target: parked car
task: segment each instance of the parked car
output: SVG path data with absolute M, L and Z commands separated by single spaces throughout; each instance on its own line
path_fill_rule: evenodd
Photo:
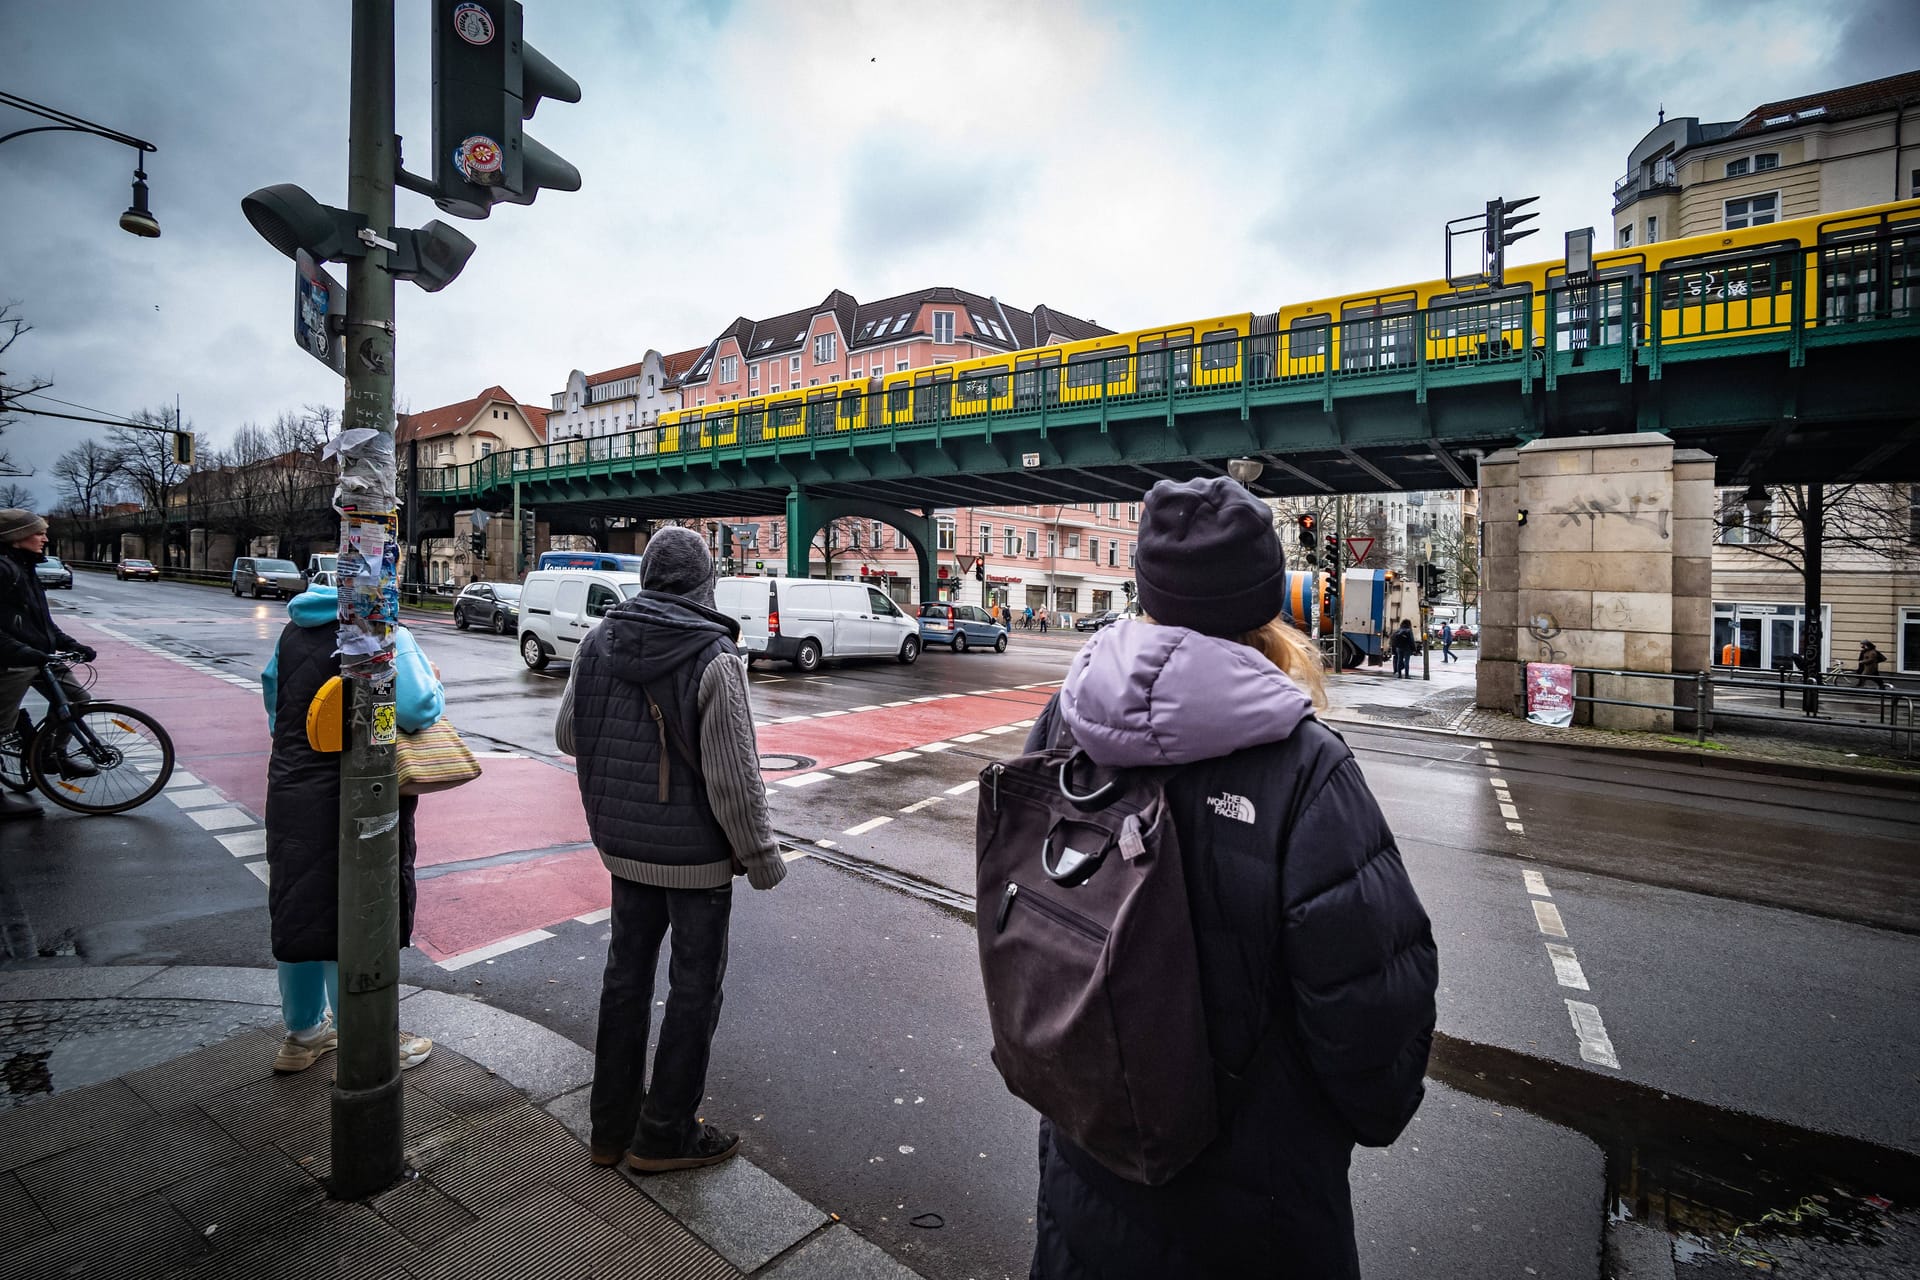
M 915 663 L 922 647 L 918 623 L 878 589 L 851 582 L 755 577 L 722 577 L 716 584 L 716 607 L 739 621 L 742 633 L 738 645 L 749 662 L 761 658 L 784 660 L 803 673 L 813 673 L 823 661 L 859 657 L 891 657 L 904 664 Z
M 234 562 L 230 587 L 235 596 L 251 594 L 256 600 L 269 593 L 281 598 L 290 598 L 306 590 L 307 582 L 299 567 L 289 560 L 257 557 L 241 557 Z
M 637 573 L 600 570 L 538 570 L 528 575 L 520 594 L 518 626 L 520 655 L 528 668 L 540 672 L 554 659 L 571 662 L 581 642 L 612 606 L 639 593 L 641 580 Z
M 1123 616 L 1119 611 L 1109 610 L 1082 616 L 1073 623 L 1074 630 L 1084 632 L 1097 631 L 1121 620 Z
M 455 627 L 464 631 L 471 626 L 484 626 L 499 635 L 514 634 L 518 629 L 522 586 L 508 582 L 476 581 L 467 585 L 453 605 L 453 618 Z
M 45 587 L 71 589 L 73 585 L 73 575 L 71 569 L 57 557 L 50 554 L 35 567 L 36 578 Z
M 1453 643 L 1473 643 L 1476 639 L 1476 633 L 1470 626 L 1464 624 L 1453 627 Z
M 337 569 L 338 554 L 328 553 L 314 553 L 309 555 L 305 573 L 311 585 L 334 584 Z
M 116 579 L 123 581 L 137 578 L 157 581 L 160 576 L 158 569 L 149 560 L 127 558 L 119 561 L 115 568 Z
M 1009 629 L 995 621 L 983 610 L 975 606 L 938 602 L 921 604 L 919 611 L 919 629 L 923 645 L 941 644 L 950 646 L 955 653 L 964 652 L 974 646 L 991 647 L 996 652 L 1005 652 L 1009 642 Z

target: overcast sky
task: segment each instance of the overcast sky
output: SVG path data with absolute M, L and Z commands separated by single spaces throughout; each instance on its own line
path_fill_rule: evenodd
M 864 300 L 931 284 L 955 285 L 1029 308 L 1039 301 L 1121 330 L 1441 275 L 1442 225 L 1496 195 L 1541 195 L 1537 258 L 1551 255 L 1566 228 L 1610 226 L 1610 187 L 1663 103 L 1669 115 L 1733 120 L 1763 102 L 1920 68 L 1920 5 L 1908 0 L 1626 0 L 1505 4 L 1054 0 L 526 0 L 526 38 L 582 84 L 582 104 L 545 103 L 527 131 L 579 167 L 585 186 L 457 225 L 479 245 L 460 280 L 436 296 L 400 285 L 398 374 L 403 409 L 426 410 L 500 383 L 522 401 L 544 406 L 574 367 L 591 372 L 705 342 L 730 321 L 812 305 L 837 286 Z M 34 327 L 5 357 L 6 374 L 51 377 L 50 395 L 118 416 L 179 401 L 190 424 L 215 440 L 308 402 L 341 403 L 341 382 L 292 345 L 292 265 L 255 236 L 238 208 L 248 190 L 285 181 L 344 206 L 350 5 L 344 0 L 0 0 L 0 87 L 157 143 L 146 164 L 162 239 L 136 240 L 115 225 L 129 198 L 132 151 L 97 138 L 41 133 L 0 146 L 0 291 Z M 397 97 L 409 168 L 428 173 L 431 68 L 425 0 L 398 0 Z M 25 417 L 0 444 L 40 475 L 23 481 L 52 504 L 51 461 L 94 427 Z M 425 198 L 400 192 L 398 222 L 414 226 L 439 215 Z M 0 107 L 0 134 L 40 122 Z

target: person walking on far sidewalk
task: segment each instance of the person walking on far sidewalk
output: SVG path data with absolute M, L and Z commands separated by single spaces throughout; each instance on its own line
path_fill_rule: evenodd
M 715 608 L 713 561 L 702 539 L 690 529 L 669 526 L 647 544 L 640 594 L 613 607 L 579 646 L 555 728 L 559 749 L 576 757 L 578 782 L 593 842 L 612 877 L 611 935 L 600 1003 L 590 1110 L 592 1162 L 650 1173 L 713 1165 L 737 1153 L 739 1137 L 696 1120 L 722 1003 L 734 876 L 745 875 L 753 889 L 775 888 L 786 872 L 769 820 L 736 622 Z M 650 1083 L 645 1064 L 659 949 L 671 930 L 670 986 Z
M 90 700 L 84 688 L 64 672 L 48 670 L 48 661 L 56 651 L 74 651 L 86 662 L 95 661 L 95 651 L 66 634 L 53 619 L 35 568 L 46 559 L 47 525 L 42 517 L 23 509 L 0 510 L 0 735 L 14 731 L 26 692 L 36 685 L 45 690 L 54 680 L 76 710 Z M 36 802 L 0 787 L 0 820 L 41 817 L 41 810 Z M 63 755 L 63 776 L 91 776 L 99 771 L 83 758 Z
M 1390 644 L 1393 662 L 1393 674 L 1395 678 L 1410 678 L 1410 669 L 1411 659 L 1417 647 L 1417 641 L 1412 628 L 1412 620 L 1402 620 L 1397 630 L 1392 633 Z
M 1038 613 L 1039 629 L 1043 635 L 1048 632 L 1049 622 L 1049 614 L 1047 609 L 1043 608 Z
M 1880 667 L 1886 660 L 1885 656 L 1871 640 L 1862 640 L 1855 672 L 1862 677 L 1861 683 L 1864 686 L 1866 680 L 1872 680 L 1879 688 L 1891 688 L 1890 683 L 1879 675 Z
M 1440 633 L 1442 644 L 1443 663 L 1457 661 L 1451 650 L 1454 636 L 1450 621 L 1443 621 Z
M 1430 925 L 1384 817 L 1349 747 L 1313 714 L 1324 703 L 1319 652 L 1282 614 L 1288 597 L 1284 554 L 1269 508 L 1229 478 L 1157 483 L 1147 494 L 1139 527 L 1136 578 L 1141 620 L 1095 633 L 1030 731 L 1026 751 L 1075 751 L 1103 770 L 1163 770 L 1164 808 L 1153 821 L 1172 821 L 1190 919 L 1211 1078 L 1191 1085 L 1220 1093 L 1216 1136 L 1158 1186 L 1127 1179 L 1068 1137 L 1069 1123 L 1041 1118 L 1033 1280 L 1172 1280 L 1176 1277 L 1290 1277 L 1355 1280 L 1360 1276 L 1348 1172 L 1353 1145 L 1390 1145 L 1419 1108 L 1436 1014 L 1437 954 Z M 1143 1066 L 1112 1061 L 1114 1075 Z
M 337 1046 L 339 998 L 338 957 L 340 754 L 315 750 L 307 735 L 308 710 L 325 682 L 342 671 L 337 645 L 338 600 L 335 586 L 313 586 L 287 603 L 289 619 L 260 678 L 271 740 L 265 817 L 272 944 L 287 1034 L 273 1065 L 278 1072 L 301 1072 Z M 398 728 L 411 734 L 433 725 L 444 712 L 444 686 L 406 627 L 394 628 L 395 711 Z M 415 904 L 415 818 L 419 797 L 403 796 L 398 799 L 400 850 L 399 946 L 410 946 Z M 431 1039 L 401 1033 L 398 1048 L 402 1070 L 425 1060 L 433 1048 Z

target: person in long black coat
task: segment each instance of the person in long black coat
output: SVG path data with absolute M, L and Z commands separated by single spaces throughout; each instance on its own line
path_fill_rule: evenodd
M 1379 807 L 1347 745 L 1311 713 L 1321 699 L 1319 654 L 1283 620 L 1285 564 L 1268 509 L 1228 479 L 1157 484 L 1145 500 L 1135 579 L 1147 620 L 1118 622 L 1093 637 L 1028 735 L 1027 751 L 1062 745 L 1064 735 L 1103 768 L 1171 768 L 1166 786 L 1193 920 L 1210 1053 L 1217 1068 L 1244 1080 L 1215 1140 L 1168 1182 L 1151 1188 L 1113 1174 L 1042 1117 L 1034 1280 L 1198 1280 L 1205 1277 L 1292 1277 L 1343 1280 L 1359 1276 L 1348 1175 L 1353 1145 L 1388 1146 L 1418 1109 L 1435 1018 L 1438 960 L 1430 926 Z
M 269 762 L 266 822 L 272 943 L 287 1034 L 274 1064 L 282 1072 L 302 1071 L 337 1046 L 338 974 L 338 859 L 341 756 L 315 751 L 307 740 L 307 710 L 326 679 L 341 673 L 336 652 L 337 592 L 332 586 L 315 586 L 288 602 L 289 620 L 261 677 L 273 746 Z M 395 633 L 396 719 L 400 730 L 414 733 L 433 724 L 444 711 L 444 688 L 406 627 Z M 414 871 L 416 797 L 399 800 L 401 883 L 399 945 L 410 943 L 416 895 Z M 403 1068 L 424 1060 L 433 1045 L 427 1038 L 402 1035 L 399 1048 Z

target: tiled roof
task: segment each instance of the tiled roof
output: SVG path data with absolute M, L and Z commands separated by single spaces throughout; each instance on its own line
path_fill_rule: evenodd
M 586 380 L 588 386 L 596 386 L 636 376 L 643 370 L 644 361 L 623 366 L 588 376 Z
M 518 407 L 528 422 L 538 440 L 544 443 L 547 439 L 547 420 L 552 411 L 547 409 L 520 403 Z
M 499 402 L 526 410 L 527 406 L 520 405 L 503 387 L 494 384 L 472 398 L 418 413 L 397 415 L 395 435 L 396 444 L 453 434 L 470 424 L 489 403 Z M 544 412 L 535 431 L 544 432 Z
M 683 374 L 668 373 L 673 381 L 703 381 L 720 344 L 731 336 L 747 359 L 777 357 L 802 348 L 815 317 L 827 312 L 835 316 L 849 352 L 925 334 L 911 328 L 924 304 L 951 305 L 970 314 L 974 332 L 967 340 L 1009 351 L 1044 344 L 1053 340 L 1101 336 L 1112 331 L 1043 305 L 1030 312 L 1001 303 L 997 299 L 948 286 L 934 286 L 863 304 L 841 289 L 834 289 L 817 305 L 756 321 L 739 316 L 707 345 L 689 353 Z
M 1747 114 L 1732 130 L 1730 136 L 1750 135 L 1792 124 L 1801 124 L 1813 120 L 1841 120 L 1860 117 L 1920 103 L 1920 70 L 1785 100 L 1763 104 Z

